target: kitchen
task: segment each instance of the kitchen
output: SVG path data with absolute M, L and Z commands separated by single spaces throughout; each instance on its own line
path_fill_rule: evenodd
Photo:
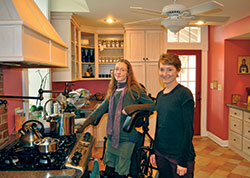
M 242 97 L 242 102 L 246 102 L 246 93 L 245 88 L 249 87 L 249 75 L 238 75 L 236 69 L 238 55 L 249 56 L 249 38 L 244 38 L 244 34 L 249 34 L 250 30 L 250 18 L 247 11 L 242 17 L 224 26 L 210 26 L 207 32 L 208 48 L 209 49 L 202 54 L 202 67 L 201 112 L 201 136 L 207 136 L 223 147 L 228 145 L 229 125 L 228 119 L 229 115 L 229 108 L 225 105 L 231 103 L 231 94 L 240 94 Z M 2 64 L 1 87 L 1 92 L 5 95 L 23 95 L 22 89 L 23 87 L 22 80 L 22 70 L 12 67 L 8 67 Z M 8 114 L 4 109 L 4 105 L 0 105 L 3 112 L 1 116 L 4 123 L 1 127 L 1 134 L 3 134 L 0 139 L 4 141 L 8 138 L 7 136 L 13 132 L 14 124 L 14 108 L 21 107 L 22 109 L 22 102 L 18 101 L 12 102 L 8 100 Z M 108 80 L 103 79 L 97 80 L 91 80 L 88 79 L 84 80 L 71 82 L 75 84 L 74 88 L 85 88 L 91 91 L 91 93 L 97 93 L 95 92 L 105 93 L 106 91 Z M 182 44 L 168 44 L 172 46 L 165 47 L 162 49 L 189 49 Z M 52 90 L 62 90 L 64 86 L 64 81 L 52 83 Z M 214 82 L 215 81 L 222 86 L 222 90 L 214 89 L 210 88 L 210 84 Z M 247 4 L 247 1 L 243 1 L 242 4 Z M 85 31 L 90 33 L 92 29 Z M 163 4 L 170 4 L 171 2 L 165 3 Z M 98 89 L 94 86 L 98 85 Z M 5 125 L 8 121 L 8 126 Z M 139 4 L 141 7 L 143 3 Z M 221 3 L 225 4 L 222 0 Z

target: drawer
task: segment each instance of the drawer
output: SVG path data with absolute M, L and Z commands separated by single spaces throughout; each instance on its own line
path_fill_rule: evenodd
M 236 119 L 238 118 L 230 117 L 230 130 L 234 131 L 239 134 L 242 135 L 242 120 Z
M 242 136 L 238 134 L 233 132 L 234 131 L 230 131 L 229 134 L 229 142 L 230 146 L 232 146 L 240 150 L 242 149 Z
M 250 140 L 246 138 L 243 138 L 243 152 L 248 155 L 250 156 Z
M 244 121 L 246 121 L 250 123 L 250 112 L 244 112 Z
M 248 122 L 244 121 L 243 132 L 243 136 L 249 139 L 250 139 L 250 122 Z
M 229 111 L 229 115 L 237 118 L 242 119 L 243 117 L 243 111 L 238 109 L 232 108 L 230 108 Z

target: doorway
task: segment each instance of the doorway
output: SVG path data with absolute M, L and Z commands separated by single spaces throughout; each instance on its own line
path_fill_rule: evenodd
M 167 51 L 179 55 L 180 58 L 182 63 L 182 69 L 180 73 L 180 75 L 177 79 L 178 82 L 183 85 L 189 88 L 191 91 L 193 95 L 195 103 L 194 120 L 194 134 L 196 135 L 200 135 L 200 122 L 201 98 L 201 50 L 169 50 Z

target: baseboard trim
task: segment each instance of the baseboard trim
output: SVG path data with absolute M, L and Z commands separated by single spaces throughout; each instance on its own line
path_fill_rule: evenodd
M 222 147 L 228 147 L 228 140 L 223 140 L 212 133 L 208 131 L 207 130 L 207 135 L 209 139 L 210 139 Z

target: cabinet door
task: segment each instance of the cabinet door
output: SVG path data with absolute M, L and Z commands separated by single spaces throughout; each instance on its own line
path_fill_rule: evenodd
M 145 51 L 146 54 L 145 55 L 148 60 L 153 61 L 158 61 L 160 56 L 163 52 L 163 30 L 147 30 L 149 31 L 145 31 L 146 44 L 144 45 L 146 46 Z
M 145 69 L 145 62 L 140 62 L 142 63 L 131 62 L 132 67 L 134 72 L 135 78 L 136 78 L 138 82 L 142 84 L 146 87 L 146 81 L 145 74 L 146 76 Z
M 145 72 L 146 87 L 149 94 L 150 92 L 153 97 L 156 97 L 158 92 L 161 90 L 162 90 L 162 86 L 161 86 L 159 77 L 158 72 L 158 63 L 156 62 L 146 62 L 146 70 L 145 68 L 146 72 Z
M 158 72 L 158 63 L 156 62 L 131 62 L 131 64 L 133 68 L 134 74 L 138 82 L 143 84 L 146 88 L 148 93 L 152 93 L 150 94 L 154 97 L 156 97 L 158 92 L 163 89 L 160 83 Z
M 126 39 L 125 54 L 125 58 L 130 61 L 142 61 L 142 60 L 145 56 L 145 44 L 144 31 L 127 31 L 126 34 Z

